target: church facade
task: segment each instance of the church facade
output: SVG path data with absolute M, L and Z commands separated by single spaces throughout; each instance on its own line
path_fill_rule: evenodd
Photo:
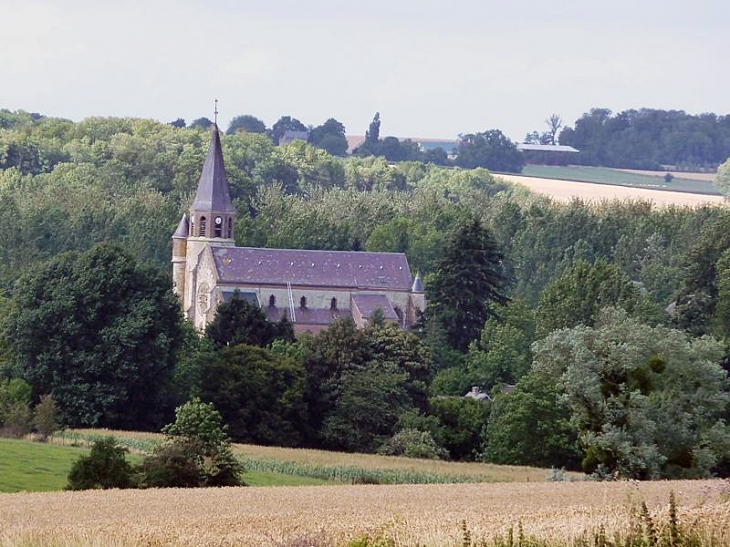
M 295 332 L 319 332 L 339 317 L 351 317 L 360 328 L 366 326 L 376 310 L 380 310 L 386 321 L 396 322 L 404 328 L 411 326 L 426 305 L 422 282 L 418 275 L 413 279 L 405 254 L 340 251 L 324 251 L 235 247 L 234 239 L 235 209 L 232 203 L 224 169 L 222 152 L 218 128 L 214 126 L 211 141 L 200 178 L 195 198 L 188 214 L 183 216 L 173 236 L 172 260 L 174 289 L 180 299 L 185 317 L 201 330 L 213 319 L 217 306 L 238 291 L 242 297 L 259 306 L 271 321 L 277 321 L 285 316 L 293 323 Z

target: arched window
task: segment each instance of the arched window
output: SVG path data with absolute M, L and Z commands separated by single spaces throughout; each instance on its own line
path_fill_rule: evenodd
M 300 300 L 300 307 L 302 308 L 306 308 L 307 304 L 306 303 L 306 297 L 304 296 L 302 296 Z
M 331 302 L 330 306 L 331 310 L 336 310 L 337 308 L 337 301 L 335 297 L 334 296 L 331 300 Z
M 271 307 L 275 307 L 276 303 L 276 299 L 274 295 L 272 294 L 269 299 L 269 306 Z
M 214 237 L 219 238 L 223 237 L 222 236 L 223 226 L 223 221 L 222 217 L 218 216 L 214 218 Z
M 227 220 L 227 233 L 226 237 L 230 239 L 231 238 L 233 237 L 233 221 L 231 216 Z
M 206 222 L 206 218 L 207 217 L 204 216 L 200 217 L 199 237 L 206 237 L 206 227 L 207 229 Z

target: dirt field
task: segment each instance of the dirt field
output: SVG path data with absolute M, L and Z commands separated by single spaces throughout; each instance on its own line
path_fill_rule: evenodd
M 532 191 L 550 196 L 559 201 L 569 201 L 575 197 L 588 201 L 636 199 L 649 200 L 660 206 L 673 205 L 684 205 L 695 206 L 707 204 L 724 204 L 724 198 L 720 196 L 675 192 L 599 184 L 576 182 L 512 175 L 499 175 L 502 179 L 525 186 Z
M 640 483 L 633 482 L 601 483 L 596 482 L 394 486 L 348 486 L 100 491 L 0 495 L 0 545 L 69 546 L 154 546 L 170 545 L 223 546 L 339 546 L 356 537 L 382 534 L 393 538 L 397 547 L 424 545 L 441 547 L 461 545 L 460 523 L 465 520 L 474 540 L 489 539 L 523 523 L 525 534 L 553 540 L 574 538 L 603 524 L 607 535 L 626 528 L 643 500 L 655 516 L 666 514 L 670 490 L 676 493 L 681 523 L 701 523 L 706 530 L 725 535 L 722 545 L 730 544 L 730 503 L 726 502 L 730 485 L 720 480 Z

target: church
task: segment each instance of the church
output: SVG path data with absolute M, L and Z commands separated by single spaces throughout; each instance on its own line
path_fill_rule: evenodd
M 295 333 L 322 331 L 338 318 L 350 317 L 360 329 L 366 326 L 378 309 L 386 320 L 397 323 L 404 328 L 410 328 L 426 305 L 422 282 L 419 275 L 413 278 L 405 255 L 401 253 L 387 253 L 254 248 L 236 247 L 234 240 L 235 209 L 232 203 L 225 173 L 218 127 L 214 125 L 210 144 L 199 181 L 195 197 L 188 214 L 184 214 L 172 238 L 172 261 L 174 290 L 180 299 L 185 317 L 201 331 L 213 319 L 217 306 L 231 298 L 235 291 L 250 302 L 260 307 L 270 321 L 277 321 L 286 316 L 294 326 Z

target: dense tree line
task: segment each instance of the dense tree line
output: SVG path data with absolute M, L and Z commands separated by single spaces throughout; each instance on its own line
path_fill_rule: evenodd
M 572 146 L 581 151 L 571 161 L 588 165 L 643 169 L 663 169 L 665 165 L 688 170 L 700 167 L 713 169 L 730 157 L 730 115 L 720 116 L 710 113 L 695 115 L 676 110 L 660 110 L 647 108 L 627 110 L 614 114 L 607 108 L 593 108 L 577 120 L 574 127 L 565 127 L 559 134 L 559 144 Z
M 730 320 L 730 214 L 723 207 L 654 207 L 644 202 L 560 204 L 520 191 L 482 169 L 448 168 L 416 162 L 391 163 L 380 157 L 337 158 L 302 141 L 277 147 L 264 132 L 238 130 L 222 138 L 227 171 L 237 212 L 237 245 L 404 252 L 413 270 L 421 271 L 431 305 L 413 333 L 378 322 L 362 332 L 343 320 L 320 334 L 292 339 L 290 324 L 267 324 L 258 311 L 232 299 L 202 338 L 183 322 L 169 289 L 170 237 L 196 186 L 208 136 L 202 129 L 177 127 L 144 120 L 96 118 L 79 123 L 3 111 L 0 119 L 0 271 L 3 293 L 0 297 L 0 375 L 0 428 L 50 392 L 64 423 L 155 428 L 170 420 L 173 407 L 195 396 L 216 405 L 237 441 L 399 453 L 577 468 L 639 477 L 696 476 L 728 471 L 727 343 Z M 682 439 L 670 439 L 668 416 L 683 422 Z M 476 385 L 487 398 L 463 398 Z

